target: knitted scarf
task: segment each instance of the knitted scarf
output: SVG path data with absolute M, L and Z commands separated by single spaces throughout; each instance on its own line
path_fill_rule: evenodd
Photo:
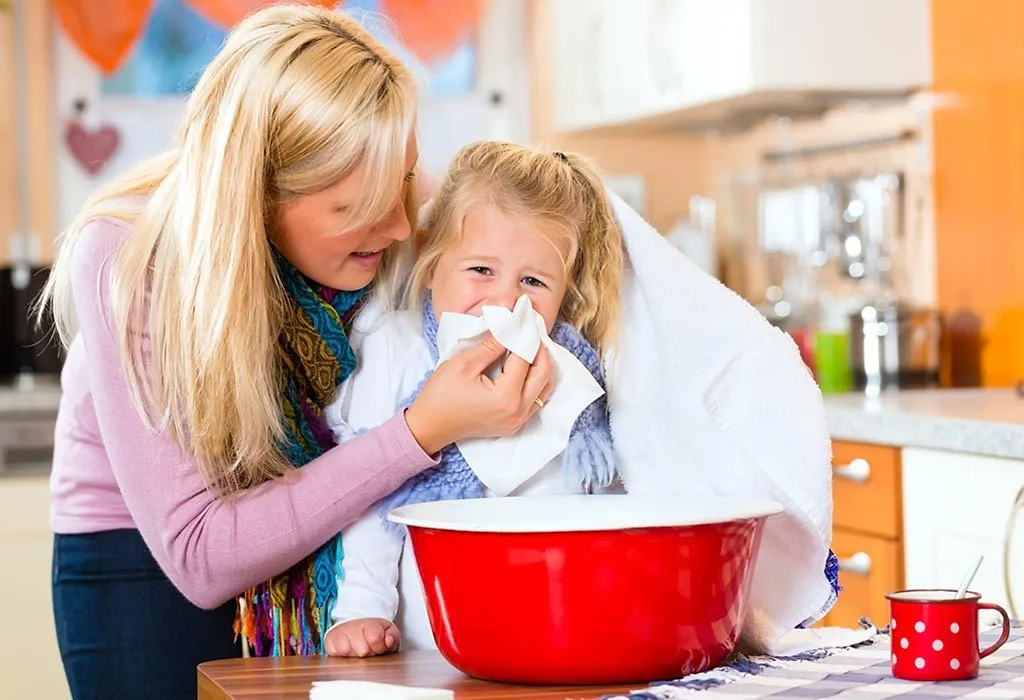
M 278 349 L 281 371 L 279 386 L 285 440 L 280 449 L 292 465 L 302 467 L 334 446 L 333 437 L 322 421 L 322 409 L 332 400 L 337 386 L 355 370 L 356 358 L 348 340 L 351 324 L 365 297 L 368 288 L 352 292 L 331 290 L 312 283 L 275 251 L 278 272 L 286 294 L 285 318 Z M 331 610 L 337 595 L 337 577 L 342 557 L 341 539 L 338 535 L 292 568 L 245 592 L 235 623 L 235 633 L 244 635 L 255 656 L 313 655 L 323 653 L 323 634 L 329 626 Z
M 615 473 L 609 417 L 606 396 L 602 395 L 582 412 L 571 429 L 569 441 L 563 456 L 563 474 L 568 486 L 590 491 L 592 487 L 610 485 Z M 409 479 L 396 491 L 381 501 L 379 507 L 381 516 L 390 530 L 396 527 L 385 520 L 387 513 L 394 508 L 407 504 L 432 501 L 483 497 L 486 489 L 473 472 L 456 446 L 450 445 L 441 451 L 440 464 Z M 550 335 L 552 340 L 566 349 L 584 364 L 601 387 L 605 387 L 600 358 L 594 347 L 568 323 L 557 322 Z M 437 335 L 438 323 L 428 294 L 422 309 L 422 327 L 434 361 L 438 361 Z M 402 403 L 403 408 L 411 404 L 430 375 L 430 370 L 424 377 L 416 391 Z

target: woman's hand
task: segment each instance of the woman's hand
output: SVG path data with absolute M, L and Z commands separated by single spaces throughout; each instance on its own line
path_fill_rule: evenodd
M 406 410 L 405 417 L 411 432 L 426 453 L 435 454 L 447 445 L 466 438 L 507 436 L 516 433 L 551 394 L 552 364 L 545 348 L 541 347 L 532 365 L 512 353 L 505 361 L 502 374 L 493 382 L 485 372 L 508 351 L 489 335 L 484 341 L 443 363 L 424 385 L 412 405 Z

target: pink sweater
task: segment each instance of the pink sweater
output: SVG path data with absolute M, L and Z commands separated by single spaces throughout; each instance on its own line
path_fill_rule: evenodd
M 216 607 L 244 589 L 290 567 L 357 518 L 367 507 L 434 462 L 417 444 L 400 414 L 361 437 L 342 444 L 283 480 L 265 484 L 228 503 L 219 500 L 204 487 L 195 462 L 168 435 L 147 429 L 134 407 L 123 372 L 111 315 L 109 287 L 112 255 L 131 230 L 126 224 L 111 219 L 88 223 L 73 251 L 73 290 L 80 330 L 70 349 L 62 377 L 63 394 L 56 429 L 53 471 L 51 478 L 52 505 L 51 524 L 55 533 L 74 534 L 137 527 L 168 578 L 195 604 L 205 608 Z

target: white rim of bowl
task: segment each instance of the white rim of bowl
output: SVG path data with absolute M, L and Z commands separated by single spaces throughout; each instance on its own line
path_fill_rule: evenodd
M 644 502 L 651 504 L 679 504 L 680 512 L 667 519 L 663 511 L 658 512 L 640 507 L 622 513 L 617 521 L 593 522 L 580 524 L 565 522 L 541 523 L 519 522 L 473 522 L 451 517 L 431 517 L 428 512 L 443 507 L 460 508 L 473 508 L 472 504 L 499 499 L 473 499 L 438 501 L 401 506 L 388 513 L 389 521 L 402 525 L 427 529 L 468 532 L 521 534 L 526 533 L 590 532 L 635 529 L 668 528 L 718 524 L 770 517 L 783 512 L 783 505 L 768 499 L 738 498 L 696 498 L 630 495 L 575 495 L 570 496 L 541 496 L 513 497 L 509 500 L 537 502 L 546 499 L 558 499 L 580 504 L 593 503 L 615 499 L 628 499 L 642 506 Z M 694 512 L 693 508 L 704 512 Z

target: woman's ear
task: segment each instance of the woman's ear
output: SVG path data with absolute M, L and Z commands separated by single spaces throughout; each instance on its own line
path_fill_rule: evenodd
M 416 175 L 417 194 L 420 206 L 424 205 L 433 198 L 439 183 L 439 179 L 421 167 L 418 166 L 415 171 Z

